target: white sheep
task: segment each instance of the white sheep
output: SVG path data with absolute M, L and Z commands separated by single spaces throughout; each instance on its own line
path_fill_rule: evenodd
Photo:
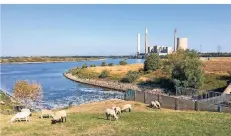
M 51 119 L 53 125 L 54 124 L 57 122 L 61 122 L 59 121 L 63 122 L 65 118 L 65 123 L 66 121 L 66 117 L 67 115 L 65 110 L 60 110 L 62 111 L 57 111 L 53 117 L 52 121 Z
M 29 121 L 29 116 L 31 113 L 27 111 L 22 111 L 24 112 L 20 112 L 16 114 L 16 115 L 11 118 L 11 123 L 12 123 L 16 120 L 21 120 L 19 121 L 24 120 Z
M 43 116 L 48 116 L 50 119 L 50 117 L 54 117 L 54 115 L 52 111 L 53 110 L 42 109 L 41 112 L 41 118 L 45 117 Z
M 116 114 L 115 110 L 111 109 L 106 109 L 105 113 L 108 120 L 110 116 L 110 122 L 111 120 L 111 116 L 114 117 L 115 120 L 118 120 L 118 116 Z
M 155 107 L 160 109 L 160 103 L 159 102 L 155 100 L 156 101 L 151 101 L 150 107 Z
M 131 104 L 126 104 L 122 107 L 121 112 L 123 112 L 129 110 L 130 113 L 132 108 Z
M 120 116 L 121 112 L 121 108 L 119 107 L 113 106 L 113 108 L 112 109 L 116 111 L 114 112 L 118 115 L 119 114 Z
M 30 116 L 32 116 L 30 109 L 24 108 L 20 110 L 22 111 L 20 112 L 30 112 Z

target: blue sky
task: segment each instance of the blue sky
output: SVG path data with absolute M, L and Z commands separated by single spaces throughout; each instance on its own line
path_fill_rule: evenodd
M 145 27 L 148 27 L 149 37 L 149 45 L 162 45 L 173 46 L 173 31 L 176 26 L 178 30 L 178 37 L 187 37 L 189 48 L 199 50 L 202 44 L 202 52 L 216 52 L 219 44 L 221 47 L 221 51 L 231 52 L 231 5 L 1 5 L 1 56 L 59 55 L 120 55 L 135 54 L 137 49 L 137 33 L 141 32 L 141 52 L 144 52 L 144 39 Z

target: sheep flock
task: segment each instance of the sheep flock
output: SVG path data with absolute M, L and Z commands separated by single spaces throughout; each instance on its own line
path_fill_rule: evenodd
M 106 108 L 105 112 L 106 118 L 106 119 L 111 121 L 112 119 L 112 118 L 117 121 L 123 112 L 131 112 L 132 110 L 132 105 L 130 104 L 126 104 L 121 107 L 117 106 L 114 105 L 112 108 Z M 43 119 L 45 117 L 51 118 L 51 124 L 54 124 L 58 122 L 62 122 L 63 124 L 64 120 L 66 123 L 67 114 L 68 113 L 64 110 L 57 111 L 54 115 L 52 111 L 53 110 L 43 109 L 42 108 L 40 118 Z M 22 109 L 21 112 L 19 112 L 12 117 L 10 121 L 12 124 L 15 121 L 21 121 L 26 120 L 24 121 L 29 121 L 30 116 L 32 116 L 32 113 L 30 109 Z M 155 108 L 160 109 L 161 107 L 159 102 L 155 100 L 153 102 L 152 100 L 149 106 L 151 108 Z

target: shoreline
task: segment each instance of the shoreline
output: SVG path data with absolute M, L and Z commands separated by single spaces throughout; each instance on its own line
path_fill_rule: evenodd
M 135 90 L 138 91 L 142 91 L 141 88 L 140 89 L 137 85 L 126 83 L 122 83 L 111 81 L 100 80 L 92 79 L 82 79 L 72 75 L 72 74 L 67 73 L 63 73 L 64 77 L 65 77 L 70 80 L 81 83 L 95 86 L 104 88 L 116 90 L 122 92 L 124 92 L 128 90 L 129 89 Z
M 143 91 L 147 92 L 151 92 L 160 94 L 161 93 L 162 95 L 162 88 L 152 88 L 152 89 L 148 87 L 142 87 L 135 84 L 127 83 L 122 83 L 114 81 L 103 80 L 91 79 L 84 79 L 76 77 L 69 73 L 63 73 L 64 77 L 66 77 L 66 78 L 75 82 L 77 82 L 94 86 L 99 87 L 105 88 L 108 89 L 112 89 L 117 91 L 124 92 L 130 89 L 136 91 L 138 91 L 143 92 Z
M 105 59 L 91 59 L 93 60 L 90 59 L 88 60 L 84 60 L 70 61 L 51 61 L 37 62 L 6 62 L 4 63 L 0 62 L 0 64 L 34 64 L 47 63 L 58 63 L 61 62 L 59 63 L 70 62 L 75 62 L 88 61 L 94 61 L 103 60 L 107 60 Z

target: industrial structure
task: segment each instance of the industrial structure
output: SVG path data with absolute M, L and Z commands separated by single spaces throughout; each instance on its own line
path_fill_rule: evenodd
M 187 38 L 177 38 L 177 50 L 182 49 L 182 50 L 186 50 L 188 47 L 187 41 L 188 42 Z
M 146 27 L 145 32 L 145 55 L 148 55 L 148 29 Z
M 148 47 L 148 51 L 150 55 L 150 53 L 155 53 L 159 55 L 167 55 L 172 53 L 173 51 L 172 47 L 163 46 L 157 45 L 156 46 L 152 46 Z
M 140 53 L 140 33 L 138 33 L 137 36 L 137 57 Z
M 180 49 L 185 50 L 188 48 L 188 39 L 186 38 L 177 38 L 177 30 L 175 27 L 174 32 L 174 39 L 173 48 L 169 46 L 164 46 L 160 45 L 150 46 L 148 44 L 148 30 L 149 29 L 145 28 L 145 53 L 141 53 L 140 50 L 140 33 L 137 34 L 137 58 L 144 58 L 148 56 L 149 54 L 153 53 L 157 54 L 161 56 L 170 54 L 174 52 L 175 52 Z

